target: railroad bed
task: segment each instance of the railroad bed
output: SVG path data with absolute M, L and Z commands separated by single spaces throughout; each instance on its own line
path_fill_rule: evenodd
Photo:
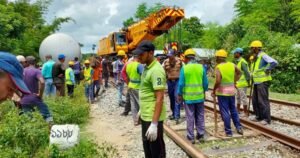
M 228 138 L 224 136 L 223 126 L 223 122 L 218 115 L 218 125 L 219 129 L 217 138 L 214 136 L 214 132 L 213 121 L 214 123 L 213 114 L 207 110 L 205 114 L 206 128 L 206 141 L 203 143 L 199 143 L 195 145 L 190 144 L 185 138 L 186 134 L 186 123 L 184 113 L 184 109 L 180 112 L 182 117 L 180 122 L 177 126 L 174 121 L 168 120 L 165 121 L 165 133 L 171 138 L 178 144 L 182 146 L 180 147 L 191 156 L 198 157 L 201 155 L 212 157 L 257 157 L 255 156 L 264 157 L 298 157 L 299 154 L 300 156 L 299 145 L 294 146 L 300 141 L 295 138 L 293 147 L 288 146 L 278 142 L 275 138 L 271 139 L 269 138 L 270 136 L 263 135 L 258 129 L 252 130 L 256 127 L 248 128 L 244 128 L 245 135 L 243 136 L 234 133 L 234 138 Z M 291 125 L 286 126 L 286 125 L 276 121 L 272 121 L 272 124 L 267 127 L 282 132 L 281 135 L 286 136 L 285 134 L 289 134 L 294 133 L 291 136 L 299 137 L 299 126 L 292 127 Z M 169 100 L 167 94 L 165 97 L 165 103 L 166 101 L 168 106 Z M 206 102 L 207 107 L 211 106 L 211 103 Z M 236 133 L 233 124 L 231 129 Z M 247 122 L 251 122 L 246 119 L 241 123 Z M 287 133 L 283 134 L 285 129 Z M 197 153 L 199 155 L 192 155 Z M 244 127 L 249 125 L 248 123 Z

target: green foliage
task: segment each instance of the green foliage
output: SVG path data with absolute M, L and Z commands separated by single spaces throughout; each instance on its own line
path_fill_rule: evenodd
M 23 157 L 34 157 L 36 153 L 46 147 L 48 143 L 48 126 L 39 114 L 35 113 L 32 118 L 26 115 L 18 116 L 18 112 L 15 108 L 10 105 L 6 103 L 6 104 L 0 106 L 5 106 L 5 109 L 9 109 L 11 110 L 2 117 L 4 118 L 0 120 L 0 157 L 22 158 Z
M 136 12 L 135 13 L 134 17 L 130 17 L 127 19 L 123 21 L 123 25 L 124 27 L 128 27 L 136 22 L 141 20 L 145 18 L 151 14 L 158 11 L 162 8 L 165 7 L 160 3 L 156 3 L 152 6 L 149 7 L 147 4 L 148 3 L 141 3 L 137 8 Z
M 217 24 L 213 23 L 207 23 L 209 24 L 205 25 L 204 31 L 204 35 L 201 38 L 201 43 L 204 48 L 213 49 L 219 49 L 221 44 L 221 42 L 220 35 L 223 29 L 222 27 Z
M 61 24 L 73 20 L 70 18 L 56 18 L 51 24 L 47 24 L 43 18 L 43 14 L 47 11 L 47 8 L 51 1 L 49 0 L 44 0 L 46 1 L 39 0 L 35 2 L 32 2 L 28 0 L 19 0 L 12 2 L 2 1 L 0 4 L 0 50 L 4 50 L 9 51 L 15 54 L 31 55 L 38 56 L 38 52 L 39 46 L 43 39 L 55 31 L 59 30 Z
M 292 9 L 291 16 L 295 19 L 297 23 L 300 23 L 300 1 L 298 0 L 292 0 L 291 5 Z
M 105 144 L 98 145 L 89 140 L 85 139 L 82 139 L 79 144 L 75 146 L 76 147 L 64 151 L 60 151 L 57 146 L 51 146 L 50 149 L 50 158 L 83 158 L 87 157 L 96 158 L 102 157 L 100 158 L 109 158 L 115 156 L 117 153 L 116 149 L 109 145 Z M 101 151 L 103 152 L 98 152 Z
M 299 39 L 300 24 L 298 20 L 299 5 L 299 1 L 285 0 L 238 0 L 235 5 L 235 10 L 237 15 L 233 21 L 228 25 L 222 26 L 215 24 L 214 25 L 210 24 L 205 25 L 204 34 L 201 38 L 201 43 L 204 48 L 218 49 L 223 48 L 230 52 L 232 50 L 237 47 L 241 47 L 244 48 L 246 54 L 246 58 L 250 56 L 249 45 L 252 40 L 262 40 L 264 47 L 263 46 L 264 51 L 279 62 L 279 64 L 274 70 L 272 75 L 273 79 L 271 87 L 273 91 L 284 93 L 294 93 L 300 91 L 300 84 L 298 80 L 300 72 L 299 57 L 299 48 L 294 48 L 296 43 L 300 41 Z
M 30 157 L 35 158 L 84 158 L 82 157 L 96 158 L 100 157 L 107 158 L 115 156 L 117 154 L 116 149 L 109 145 L 105 144 L 98 145 L 87 138 L 81 137 L 79 144 L 72 148 L 65 150 L 60 150 L 55 146 L 49 146 L 49 133 L 48 124 L 46 123 L 38 112 L 34 112 L 33 115 L 19 115 L 19 111 L 9 102 L 0 104 L 0 157 L 19 158 L 26 158 Z M 83 95 L 83 87 L 82 86 L 75 88 L 75 97 L 72 99 L 65 97 L 60 98 L 56 100 L 52 99 L 53 98 L 46 99 L 46 103 L 48 104 L 49 108 L 54 116 L 55 124 L 76 124 L 83 125 L 87 120 L 89 116 L 89 105 L 87 104 Z
M 128 20 L 123 21 L 123 25 L 124 27 L 128 27 L 136 22 L 134 21 L 133 17 L 131 17 L 127 19 Z
M 74 98 L 63 97 L 59 98 L 50 98 L 46 100 L 47 105 L 49 106 L 53 115 L 54 121 L 57 124 L 67 124 L 65 123 L 74 124 L 82 124 L 86 122 L 88 118 L 89 110 L 89 106 L 86 101 L 85 97 L 81 94 L 84 90 L 82 86 L 76 87 L 76 89 L 77 89 L 74 94 Z
M 182 24 L 183 34 L 182 39 L 183 43 L 187 43 L 189 40 L 189 44 L 194 46 L 195 47 L 201 47 L 200 45 L 199 36 L 200 38 L 203 34 L 203 31 L 204 25 L 203 25 L 198 17 L 189 17 L 191 18 L 187 18 L 183 19 Z
M 144 19 L 145 18 L 149 15 L 147 9 L 148 11 L 147 6 L 147 4 L 145 3 L 141 3 L 138 7 L 135 14 L 135 18 L 138 20 Z

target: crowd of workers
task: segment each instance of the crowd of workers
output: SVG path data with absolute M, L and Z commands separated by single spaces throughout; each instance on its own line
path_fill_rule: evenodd
M 205 93 L 208 89 L 208 80 L 205 66 L 199 63 L 195 60 L 196 52 L 192 49 L 187 49 L 184 53 L 184 61 L 180 60 L 176 54 L 176 50 L 170 49 L 167 55 L 168 57 L 161 65 L 154 57 L 155 46 L 149 41 L 142 41 L 133 52 L 134 57 L 126 63 L 119 64 L 113 63 L 118 67 L 115 72 L 118 85 L 119 97 L 122 93 L 124 87 L 123 82 L 127 83 L 128 89 L 126 100 L 130 100 L 134 124 L 137 125 L 141 123 L 142 129 L 142 137 L 145 157 L 165 157 L 166 155 L 163 137 L 163 122 L 166 118 L 166 108 L 164 102 L 164 92 L 167 87 L 170 101 L 171 114 L 169 118 L 179 124 L 181 107 L 185 108 L 186 119 L 187 123 L 187 139 L 194 144 L 196 139 L 200 142 L 205 141 L 205 128 L 204 111 Z M 271 79 L 270 71 L 279 63 L 268 55 L 262 50 L 263 46 L 261 41 L 253 41 L 250 45 L 251 56 L 248 63 L 243 57 L 244 53 L 243 48 L 238 48 L 233 51 L 234 59 L 233 63 L 228 61 L 228 53 L 223 49 L 216 51 L 215 56 L 216 60 L 215 73 L 216 79 L 211 97 L 217 98 L 222 119 L 224 123 L 224 129 L 226 137 L 232 137 L 233 133 L 231 129 L 231 118 L 236 129 L 237 133 L 243 135 L 243 129 L 238 117 L 249 116 L 249 104 L 247 101 L 247 88 L 253 87 L 252 98 L 252 102 L 255 115 L 248 118 L 253 121 L 259 121 L 261 125 L 271 124 L 270 113 L 270 106 L 269 102 L 268 89 Z M 127 115 L 130 108 L 126 103 L 123 115 Z M 120 62 L 124 57 L 124 52 L 118 52 Z M 196 128 L 196 138 L 194 135 L 194 125 Z M 240 106 L 243 105 L 243 113 Z
M 93 103 L 99 95 L 100 88 L 104 79 L 103 89 L 107 89 L 111 65 L 113 68 L 114 80 L 117 86 L 118 92 L 117 98 L 119 106 L 126 107 L 121 115 L 126 116 L 131 110 L 134 125 L 141 124 L 142 132 L 142 138 L 145 156 L 154 158 L 166 156 L 163 134 L 163 121 L 167 118 L 164 100 L 165 91 L 167 88 L 170 101 L 171 114 L 168 118 L 178 123 L 180 119 L 180 111 L 184 106 L 187 123 L 187 139 L 194 144 L 195 140 L 204 141 L 205 137 L 205 128 L 204 111 L 205 93 L 208 89 L 208 81 L 206 68 L 195 60 L 196 52 L 192 49 L 187 49 L 184 53 L 184 60 L 178 59 L 176 50 L 172 49 L 168 51 L 168 58 L 161 64 L 154 57 L 155 46 L 149 41 L 142 41 L 133 52 L 133 56 L 125 63 L 126 53 L 122 50 L 117 53 L 117 60 L 111 63 L 107 57 L 98 57 L 84 61 L 83 68 L 78 58 L 68 62 L 68 68 L 64 67 L 65 55 L 60 54 L 56 63 L 50 55 L 45 56 L 46 60 L 41 69 L 36 66 L 36 59 L 32 56 L 25 57 L 20 55 L 16 57 L 10 53 L 0 52 L 0 89 L 1 93 L 0 100 L 12 99 L 24 113 L 31 111 L 35 105 L 47 122 L 52 122 L 53 118 L 47 106 L 43 101 L 43 94 L 45 88 L 45 96 L 65 96 L 65 87 L 67 87 L 67 93 L 69 97 L 73 97 L 74 89 L 82 80 L 85 87 L 85 95 L 88 102 Z M 250 64 L 242 57 L 244 53 L 243 48 L 238 48 L 233 51 L 234 57 L 234 63 L 227 61 L 228 53 L 222 49 L 215 52 L 216 61 L 215 72 L 216 79 L 211 97 L 217 98 L 226 136 L 232 137 L 231 118 L 238 133 L 243 135 L 243 130 L 238 115 L 249 116 L 247 97 L 247 88 L 253 87 L 252 102 L 255 116 L 249 118 L 254 121 L 260 121 L 262 125 L 271 124 L 268 90 L 271 78 L 270 71 L 279 63 L 264 52 L 262 42 L 254 40 L 250 45 L 251 53 Z M 127 87 L 125 105 L 122 96 L 126 83 Z M 196 138 L 194 134 L 194 125 L 196 129 Z M 243 105 L 243 114 L 240 106 Z

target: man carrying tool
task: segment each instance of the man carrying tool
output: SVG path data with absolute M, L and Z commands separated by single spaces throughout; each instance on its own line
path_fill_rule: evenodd
M 166 117 L 166 108 L 164 104 L 164 93 L 166 86 L 166 75 L 164 70 L 160 63 L 154 58 L 154 53 L 155 47 L 151 41 L 143 40 L 137 47 L 133 52 L 133 53 L 137 55 L 141 64 L 147 64 L 141 77 L 141 82 L 139 91 L 140 115 L 142 127 L 142 136 L 144 152 L 146 158 L 165 158 L 166 156 L 164 139 L 163 138 L 163 122 Z
M 234 53 L 234 57 L 237 64 L 238 69 L 241 71 L 241 75 L 240 79 L 239 79 L 236 84 L 237 90 L 236 98 L 237 96 L 237 109 L 240 114 L 241 109 L 240 107 L 242 102 L 243 106 L 244 115 L 241 116 L 248 116 L 247 95 L 247 87 L 251 86 L 250 85 L 250 76 L 248 64 L 246 60 L 242 57 L 243 51 L 243 49 L 241 48 L 237 48 L 232 52 Z
M 87 100 L 89 103 L 93 103 L 94 99 L 93 88 L 93 82 L 92 78 L 93 74 L 93 70 L 90 66 L 90 62 L 89 60 L 85 60 L 84 63 L 85 67 L 84 68 L 84 79 L 85 91 L 85 95 L 87 99 Z
M 181 103 L 179 102 L 176 94 L 178 83 L 180 71 L 182 64 L 181 60 L 175 56 L 175 51 L 176 50 L 170 49 L 167 55 L 168 57 L 169 58 L 164 61 L 163 66 L 167 76 L 168 93 L 170 101 L 170 105 L 172 113 L 173 114 L 168 117 L 172 120 L 175 120 L 177 125 L 179 123 L 180 115 L 180 107 Z
M 187 128 L 187 139 L 193 144 L 195 143 L 194 136 L 194 123 L 197 131 L 196 139 L 200 141 L 204 140 L 205 129 L 204 112 L 204 108 L 205 92 L 208 88 L 208 80 L 206 75 L 206 71 L 202 64 L 198 64 L 195 60 L 195 51 L 192 49 L 187 49 L 184 53 L 186 66 L 185 64 L 180 71 L 180 75 L 177 92 L 178 96 L 178 100 L 181 102 L 184 101 L 185 105 L 186 112 Z
M 63 54 L 59 54 L 58 59 L 59 61 L 54 64 L 53 67 L 52 72 L 53 82 L 56 87 L 56 92 L 57 96 L 65 96 L 65 68 L 63 64 L 65 61 L 65 55 Z
M 66 69 L 65 74 L 66 79 L 67 91 L 69 97 L 73 97 L 75 84 L 76 84 L 75 81 L 75 75 L 73 69 L 75 64 L 74 61 L 69 61 L 68 65 L 70 66 Z
M 240 71 L 234 64 L 230 62 L 226 62 L 227 55 L 228 53 L 224 50 L 222 49 L 217 51 L 215 55 L 217 64 L 215 70 L 216 79 L 212 94 L 211 92 L 211 96 L 213 97 L 217 96 L 220 111 L 223 122 L 224 120 L 224 125 L 226 136 L 231 137 L 232 137 L 231 122 L 231 117 L 237 130 L 237 133 L 243 135 L 243 132 L 242 127 L 240 123 L 239 117 L 235 104 L 235 86 L 237 81 L 240 77 L 241 72 Z
M 42 115 L 46 122 L 50 124 L 53 122 L 53 118 L 49 110 L 47 105 L 42 101 L 41 97 L 42 93 L 38 94 L 31 93 L 31 92 L 26 85 L 23 79 L 23 68 L 14 55 L 4 52 L 0 52 L 0 103 L 6 100 L 6 99 L 10 99 L 15 94 L 21 98 L 20 103 L 23 112 L 28 113 L 26 112 L 30 112 L 34 110 L 34 106 L 36 106 L 40 113 Z
M 255 117 L 251 118 L 250 119 L 254 121 L 260 121 L 261 125 L 266 125 L 271 123 L 271 115 L 270 111 L 269 94 L 268 87 L 269 89 L 270 82 L 272 79 L 271 74 L 271 70 L 275 68 L 278 64 L 278 62 L 274 59 L 269 56 L 264 52 L 263 53 L 262 46 L 263 46 L 261 41 L 255 40 L 257 41 L 254 41 L 250 44 L 251 50 L 254 56 L 254 60 L 252 65 L 251 63 L 251 70 L 253 77 L 253 81 L 254 85 L 252 97 L 253 108 L 255 115 Z

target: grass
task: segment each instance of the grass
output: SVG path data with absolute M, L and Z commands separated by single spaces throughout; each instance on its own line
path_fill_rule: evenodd
M 282 100 L 292 102 L 300 103 L 300 94 L 290 94 L 280 93 L 274 92 L 270 92 L 270 98 L 273 99 Z M 210 77 L 209 78 L 209 88 L 213 88 L 213 87 L 215 80 L 214 78 Z M 248 88 L 248 94 L 250 94 L 250 88 Z
M 243 138 L 236 138 L 232 139 L 226 140 L 208 141 L 204 143 L 197 144 L 200 149 L 203 150 L 210 150 L 212 148 L 222 149 L 238 147 L 242 146 L 246 146 L 244 145 L 247 144 L 247 140 Z
M 86 136 L 84 127 L 88 120 L 90 107 L 85 100 L 83 88 L 84 87 L 80 86 L 75 89 L 75 98 L 64 97 L 58 98 L 48 98 L 44 100 L 48 105 L 53 115 L 55 124 L 77 124 L 81 127 L 81 137 L 79 143 L 73 147 L 66 150 L 61 150 L 55 145 L 49 145 L 49 133 L 48 124 L 43 119 L 37 110 L 31 115 L 19 115 L 19 110 L 12 105 L 11 101 L 4 102 L 0 106 L 0 157 L 21 158 L 25 158 L 29 157 L 36 158 L 85 158 L 85 157 L 92 158 L 99 158 L 97 157 L 106 158 L 117 156 L 117 150 L 112 146 L 106 143 L 100 144 L 96 144 L 88 134 Z

